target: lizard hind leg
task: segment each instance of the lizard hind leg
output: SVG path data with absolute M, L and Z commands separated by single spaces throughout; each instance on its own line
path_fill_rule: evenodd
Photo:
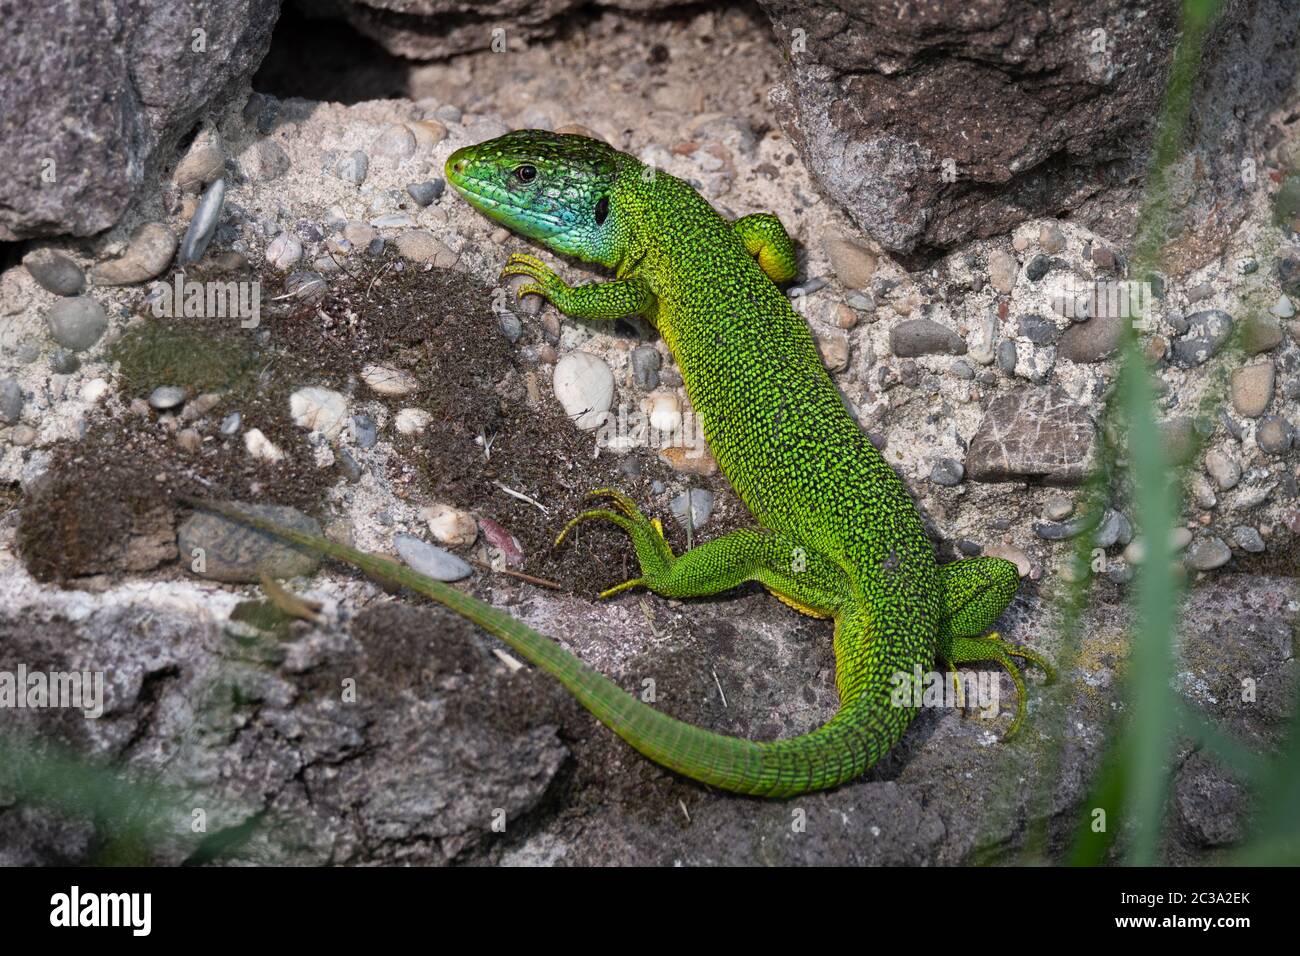
M 937 657 L 952 671 L 961 664 L 992 660 L 1006 669 L 1017 690 L 1017 712 L 1005 737 L 1011 737 L 1021 728 L 1025 714 L 1027 691 L 1020 668 L 1011 658 L 1018 657 L 1038 665 L 1045 673 L 1049 682 L 1055 679 L 1055 672 L 1047 658 L 1031 648 L 1006 642 L 992 627 L 1014 597 L 1019 581 L 1015 565 L 1000 558 L 982 557 L 957 561 L 939 568 L 944 595 L 943 616 L 938 631 Z M 960 681 L 954 673 L 959 699 L 961 695 Z
M 794 278 L 797 272 L 797 258 L 794 244 L 778 217 L 770 213 L 755 213 L 737 219 L 732 225 L 733 230 L 751 255 L 755 256 L 762 269 L 773 282 L 785 282 Z

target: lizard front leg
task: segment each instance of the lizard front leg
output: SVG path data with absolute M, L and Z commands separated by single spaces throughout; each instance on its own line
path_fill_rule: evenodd
M 648 284 L 638 277 L 573 286 L 569 286 L 548 267 L 534 256 L 515 252 L 501 272 L 501 277 L 526 276 L 535 280 L 520 287 L 517 291 L 518 298 L 531 293 L 540 295 L 566 315 L 576 318 L 599 320 L 611 320 L 648 312 L 655 300 Z

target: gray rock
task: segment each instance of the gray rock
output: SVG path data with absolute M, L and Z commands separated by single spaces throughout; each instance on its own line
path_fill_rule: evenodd
M 106 0 L 97 4 L 63 3 L 26 5 L 20 15 L 8 12 L 0 39 L 0 60 L 31 81 L 5 83 L 5 166 L 14 174 L 0 178 L 0 241 L 61 234 L 91 236 L 117 224 L 132 201 L 147 188 L 156 188 L 162 168 L 175 160 L 175 145 L 209 107 L 216 108 L 242 89 L 267 52 L 280 0 L 213 0 L 198 7 L 187 0 L 155 0 L 145 7 L 128 0 Z M 204 53 L 192 48 L 201 28 Z
M 943 458 L 933 463 L 930 475 L 930 481 L 941 486 L 952 487 L 957 486 L 963 481 L 964 469 L 961 463 L 951 458 Z
M 1098 315 L 1085 322 L 1071 324 L 1060 337 L 1059 356 L 1077 363 L 1094 363 L 1110 357 L 1119 348 L 1124 332 L 1124 324 L 1130 320 L 1118 316 Z
M 263 572 L 277 579 L 294 577 L 311 573 L 319 565 L 319 558 L 273 536 L 210 512 L 196 511 L 180 526 L 177 539 L 182 565 L 192 573 L 208 579 L 229 582 L 257 582 Z M 235 503 L 240 508 L 293 529 L 314 535 L 321 535 L 320 524 L 296 509 L 285 506 Z
M 1221 449 L 1212 449 L 1206 455 L 1205 461 L 1206 469 L 1220 490 L 1228 490 L 1236 486 L 1241 477 L 1241 468 L 1238 462 L 1225 451 Z
M 392 124 L 379 134 L 372 143 L 370 151 L 377 155 L 399 160 L 408 158 L 414 154 L 416 149 L 416 139 L 410 128 L 404 124 Z
M 1093 513 L 1078 516 L 1070 520 L 1057 523 L 1038 522 L 1032 526 L 1035 533 L 1044 540 L 1055 541 L 1062 541 L 1071 539 L 1090 531 L 1098 525 L 1098 516 Z
M 1203 847 L 1225 847 L 1240 841 L 1245 810 L 1245 794 L 1241 785 L 1232 775 L 1199 751 L 1193 751 L 1179 768 L 1173 784 L 1173 800 L 1179 823 L 1196 845 Z
M 60 346 L 77 351 L 88 349 L 98 342 L 107 328 L 108 320 L 103 306 L 96 300 L 87 296 L 79 296 L 60 300 L 47 311 L 46 318 L 52 337 Z
M 1047 256 L 1040 254 L 1034 256 L 1027 264 L 1025 270 L 1026 278 L 1033 282 L 1038 282 L 1046 275 L 1050 268 L 1050 261 Z
M 1014 375 L 1018 362 L 1018 351 L 1015 341 L 1008 339 L 1004 339 L 998 345 L 995 354 L 998 368 L 1008 375 Z
M 974 238 L 1004 233 L 1028 218 L 1073 209 L 1084 224 L 1114 232 L 1119 215 L 1130 229 L 1132 210 L 1121 211 L 1106 173 L 1143 176 L 1153 129 L 1149 122 L 1164 94 L 1180 24 L 1177 6 L 1144 5 L 1142 17 L 1127 18 L 1125 0 L 1055 0 L 971 16 L 971 6 L 944 0 L 899 15 L 879 4 L 824 1 L 761 0 L 780 41 L 804 40 L 771 98 L 774 110 L 825 194 L 886 249 L 898 253 L 950 248 Z M 1216 207 L 1231 208 L 1234 223 L 1245 214 L 1239 160 L 1221 145 L 1245 140 L 1280 102 L 1294 77 L 1294 62 L 1272 56 L 1273 49 L 1295 49 L 1299 30 L 1288 6 L 1280 1 L 1233 8 L 1215 26 L 1234 37 L 1221 47 L 1210 43 L 1200 61 L 1191 111 L 1198 121 L 1187 148 L 1205 165 L 1204 190 L 1177 210 L 1178 223 L 1195 229 Z M 979 116 L 985 133 L 976 137 L 952 122 L 953 116 Z M 1218 254 L 1211 242 L 1202 258 Z M 1037 82 L 1049 73 L 1059 82 Z
M 1107 550 L 1113 546 L 1125 546 L 1132 540 L 1133 532 L 1132 526 L 1127 517 L 1117 510 L 1108 508 L 1105 512 L 1094 536 L 1094 546 Z
M 1294 431 L 1289 421 L 1279 416 L 1269 416 L 1261 420 L 1255 432 L 1256 441 L 1260 448 L 1268 454 L 1278 456 L 1286 454 L 1292 447 Z
M 242 422 L 242 417 L 240 412 L 234 411 L 225 416 L 219 426 L 219 431 L 224 435 L 229 437 L 237 434 L 240 430 Z
M 364 182 L 368 173 L 369 158 L 365 152 L 360 150 L 353 150 L 339 159 L 334 168 L 334 173 L 339 179 L 358 186 Z
M 74 352 L 64 348 L 59 348 L 52 353 L 50 363 L 51 370 L 59 374 L 72 374 L 79 370 L 81 366 L 80 360 Z
M 372 448 L 377 443 L 378 435 L 378 429 L 376 424 L 370 416 L 365 414 L 357 414 L 352 417 L 351 431 L 353 439 L 359 448 L 366 449 Z
M 521 321 L 513 312 L 503 311 L 498 314 L 498 322 L 503 334 L 510 343 L 517 343 L 523 333 L 523 326 Z
M 86 287 L 85 275 L 81 268 L 69 258 L 54 250 L 44 249 L 27 254 L 23 260 L 23 264 L 36 282 L 47 291 L 60 296 L 73 296 L 80 295 Z
M 1221 310 L 1206 310 L 1187 316 L 1188 329 L 1173 345 L 1173 358 L 1180 366 L 1189 367 L 1201 365 L 1220 350 L 1228 341 L 1233 331 L 1233 320 L 1229 314 Z
M 1027 339 L 1035 345 L 1044 346 L 1053 344 L 1057 340 L 1059 333 L 1055 323 L 1040 315 L 1031 313 L 1020 316 L 1017 321 L 1019 334 Z
M 714 504 L 714 496 L 712 492 L 702 489 L 689 489 L 675 496 L 670 502 L 670 510 L 680 525 L 685 528 L 698 529 L 706 523 L 711 516 Z
M 1189 550 L 1186 557 L 1186 561 L 1189 566 L 1196 570 L 1206 571 L 1215 569 L 1224 565 L 1231 559 L 1231 551 L 1225 543 L 1218 537 L 1208 537 L 1196 541 Z
M 1284 294 L 1292 298 L 1300 298 L 1300 250 L 1290 249 L 1284 251 L 1277 260 L 1276 271 L 1278 280 Z
M 450 582 L 464 579 L 472 573 L 471 566 L 454 554 L 410 534 L 399 534 L 394 536 L 394 547 L 404 562 L 414 570 L 436 580 Z
M 434 180 L 427 180 L 415 183 L 411 183 L 406 186 L 406 191 L 419 206 L 427 207 L 441 196 L 445 187 L 444 179 L 438 178 Z
M 1232 528 L 1232 536 L 1236 544 L 1244 550 L 1251 553 L 1262 553 L 1266 547 L 1264 540 L 1258 531 L 1252 527 L 1243 525 Z
M 201 259 L 215 233 L 224 203 L 225 189 L 225 179 L 218 179 L 207 187 L 201 197 L 193 217 L 181 242 L 177 260 L 178 266 L 183 266 Z
M 967 453 L 966 468 L 970 479 L 985 482 L 1034 479 L 1057 485 L 1076 485 L 1082 482 L 1093 466 L 1096 455 L 1096 428 L 1086 410 L 1073 402 L 1055 386 L 1022 389 L 996 395 L 989 405 Z
M 659 381 L 659 371 L 662 361 L 661 354 L 652 346 L 644 345 L 636 348 L 632 351 L 630 359 L 634 382 L 638 389 L 645 391 L 651 391 L 658 387 Z
M 931 354 L 963 355 L 967 350 L 966 341 L 952 329 L 927 319 L 914 319 L 901 322 L 892 327 L 890 331 L 891 350 L 897 357 L 915 357 Z
M 11 378 L 0 379 L 0 424 L 9 425 L 15 425 L 20 421 L 24 400 L 22 388 L 17 381 Z

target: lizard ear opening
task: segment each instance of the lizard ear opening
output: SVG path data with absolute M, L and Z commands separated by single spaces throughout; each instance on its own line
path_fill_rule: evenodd
M 603 196 L 597 203 L 595 207 L 594 214 L 595 221 L 598 226 L 603 225 L 608 216 L 609 210 L 609 196 Z

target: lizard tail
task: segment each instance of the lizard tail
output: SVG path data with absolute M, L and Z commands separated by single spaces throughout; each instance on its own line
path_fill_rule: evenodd
M 553 641 L 497 608 L 391 560 L 283 526 L 225 502 L 184 499 L 192 507 L 213 512 L 360 569 L 373 577 L 405 586 L 435 600 L 501 639 L 529 662 L 553 675 L 598 719 L 649 759 L 695 780 L 738 793 L 782 797 L 832 787 L 859 776 L 897 741 L 914 713 L 908 708 L 891 707 L 885 680 L 880 687 L 859 688 L 828 723 L 805 735 L 771 742 L 761 742 L 719 734 L 670 717 L 637 699 Z

